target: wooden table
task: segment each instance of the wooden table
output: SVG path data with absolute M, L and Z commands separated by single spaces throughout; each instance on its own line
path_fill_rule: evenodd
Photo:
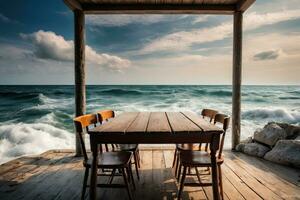
M 98 158 L 98 145 L 101 144 L 113 143 L 144 144 L 154 144 L 199 143 L 210 143 L 212 166 L 212 178 L 214 199 L 219 199 L 218 178 L 216 160 L 215 154 L 219 146 L 220 134 L 224 131 L 220 128 L 211 124 L 202 118 L 202 117 L 191 112 L 124 112 L 108 122 L 89 131 L 92 155 L 93 156 L 91 178 L 90 183 L 90 199 L 96 199 L 97 170 Z

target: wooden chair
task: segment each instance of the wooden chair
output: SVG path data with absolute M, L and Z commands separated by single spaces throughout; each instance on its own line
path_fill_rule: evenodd
M 109 180 L 107 184 L 97 184 L 98 187 L 107 187 L 118 188 L 122 187 L 126 188 L 130 200 L 132 197 L 130 182 L 135 189 L 134 181 L 132 173 L 131 165 L 132 153 L 123 151 L 117 152 L 103 152 L 101 151 L 99 155 L 99 163 L 97 167 L 103 171 L 106 169 L 112 169 L 110 174 L 99 173 L 98 176 L 110 176 Z M 90 169 L 92 164 L 92 160 L 88 156 L 85 145 L 84 132 L 88 130 L 91 125 L 96 126 L 98 120 L 96 114 L 90 114 L 86 115 L 80 116 L 74 119 L 74 123 L 76 128 L 76 134 L 79 139 L 84 158 L 83 165 L 85 167 L 85 171 L 83 183 L 81 199 L 84 199 L 86 190 L 87 186 L 88 188 L 87 182 L 89 174 Z M 120 172 L 123 177 L 125 185 L 119 184 L 114 184 L 112 183 L 116 170 Z
M 189 185 L 184 183 L 186 175 L 187 175 L 187 169 L 192 167 L 195 168 L 196 174 L 198 178 L 200 187 L 201 186 L 210 186 L 213 184 L 211 183 L 202 183 L 201 181 L 200 174 L 198 171 L 197 167 L 211 167 L 211 160 L 210 153 L 205 151 L 197 151 L 188 150 L 184 151 L 181 151 L 179 155 L 179 175 L 181 174 L 181 170 L 183 166 L 183 171 L 180 183 L 180 188 L 178 194 L 178 199 L 180 198 L 184 187 L 184 185 Z M 223 196 L 222 174 L 221 170 L 221 166 L 224 161 L 222 154 L 226 132 L 227 128 L 228 128 L 230 119 L 227 115 L 221 114 L 215 114 L 214 124 L 219 123 L 223 124 L 223 133 L 221 136 L 220 140 L 219 149 L 217 153 L 217 159 L 218 173 L 219 181 L 218 179 L 219 185 L 221 198 L 224 199 Z M 195 184 L 190 185 L 195 187 Z
M 134 162 L 131 163 L 135 165 L 135 166 L 137 178 L 139 179 L 139 169 L 137 168 L 140 168 L 140 160 L 138 144 L 113 144 L 112 147 L 112 151 L 128 151 L 133 153 Z M 102 123 L 109 120 L 110 119 L 115 117 L 115 112 L 111 110 L 105 110 L 97 112 L 99 122 Z M 106 144 L 106 150 L 108 150 L 108 146 Z
M 202 145 L 201 143 L 199 144 L 176 144 L 176 147 L 173 160 L 173 165 L 172 163 L 173 169 L 175 165 L 175 176 L 178 175 L 178 167 L 179 163 L 178 156 L 180 151 L 189 150 L 198 150 L 196 151 L 202 150 Z M 218 111 L 210 109 L 203 109 L 201 112 L 201 114 L 204 119 L 207 118 L 210 120 L 208 121 L 212 123 L 215 117 L 215 116 L 218 112 Z M 206 144 L 205 147 L 205 151 L 209 150 L 208 149 L 208 144 Z

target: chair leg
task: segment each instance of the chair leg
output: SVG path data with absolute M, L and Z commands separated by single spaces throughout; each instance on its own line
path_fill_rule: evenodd
M 223 193 L 223 189 L 222 176 L 222 172 L 220 164 L 218 167 L 219 179 L 219 183 L 220 191 L 221 199 L 223 200 L 224 198 Z
M 178 200 L 182 197 L 181 196 L 184 186 L 185 176 L 186 178 L 187 167 L 185 166 L 184 165 L 182 177 L 180 182 L 180 186 L 178 194 Z
M 85 198 L 85 194 L 87 186 L 87 182 L 89 174 L 89 168 L 87 167 L 86 166 L 85 170 L 83 184 L 81 198 L 81 200 L 84 200 Z
M 113 170 L 110 177 L 108 181 L 109 185 L 110 183 L 111 185 L 116 172 L 116 169 L 113 169 Z
M 121 170 L 125 185 L 126 185 L 126 189 L 128 194 L 129 200 L 130 200 L 134 199 L 132 198 L 132 194 L 130 188 L 129 181 L 128 183 L 128 178 L 124 169 L 123 167 Z
M 182 167 L 182 165 L 180 163 L 178 169 L 177 180 L 179 181 L 181 173 Z
M 177 160 L 177 149 L 176 147 L 174 154 L 173 163 L 172 164 L 172 168 L 174 168 L 176 160 Z
M 139 177 L 138 164 L 138 160 L 136 152 L 134 152 L 134 163 L 135 167 L 138 180 L 141 179 Z
M 134 191 L 136 189 L 134 180 L 132 170 L 132 165 L 130 164 L 128 168 L 128 172 L 129 180 L 132 180 L 130 182 L 132 183 Z
M 139 149 L 137 149 L 136 152 L 137 157 L 138 161 L 138 168 L 142 167 L 140 165 L 140 158 Z
M 179 156 L 179 152 L 177 152 L 176 160 L 175 169 L 175 176 L 177 176 L 179 168 L 179 161 L 180 157 Z

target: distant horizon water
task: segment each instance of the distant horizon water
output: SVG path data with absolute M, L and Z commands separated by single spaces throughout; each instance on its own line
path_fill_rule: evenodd
M 0 164 L 20 156 L 27 155 L 38 154 L 50 149 L 75 148 L 75 137 L 73 124 L 74 110 L 74 85 L 42 85 L 0 85 Z M 91 113 L 104 109 L 113 109 L 118 114 L 125 111 L 191 111 L 199 114 L 203 108 L 210 108 L 218 110 L 223 113 L 231 115 L 232 91 L 232 85 L 168 85 L 164 84 L 158 85 L 141 85 L 107 84 L 105 85 L 87 85 L 87 113 Z M 246 138 L 252 135 L 257 128 L 262 128 L 267 122 L 274 121 L 300 125 L 300 87 L 297 85 L 242 85 L 242 110 L 241 135 L 242 139 Z M 231 130 L 229 130 L 225 142 L 225 147 L 229 149 L 231 142 Z

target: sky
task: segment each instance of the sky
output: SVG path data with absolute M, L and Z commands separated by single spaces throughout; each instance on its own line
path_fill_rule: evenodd
M 204 85 L 215 84 L 232 84 L 232 43 L 233 17 L 229 15 L 87 15 L 85 19 L 86 27 L 86 84 L 200 84 Z M 43 1 L 39 0 L 12 0 L 8 1 L 0 0 L 0 84 L 74 84 L 74 33 L 73 14 L 62 0 Z M 243 34 L 243 84 L 256 84 L 271 85 L 287 84 L 300 85 L 300 7 L 299 0 L 274 0 L 270 1 L 262 0 L 257 0 L 253 6 L 244 13 Z

